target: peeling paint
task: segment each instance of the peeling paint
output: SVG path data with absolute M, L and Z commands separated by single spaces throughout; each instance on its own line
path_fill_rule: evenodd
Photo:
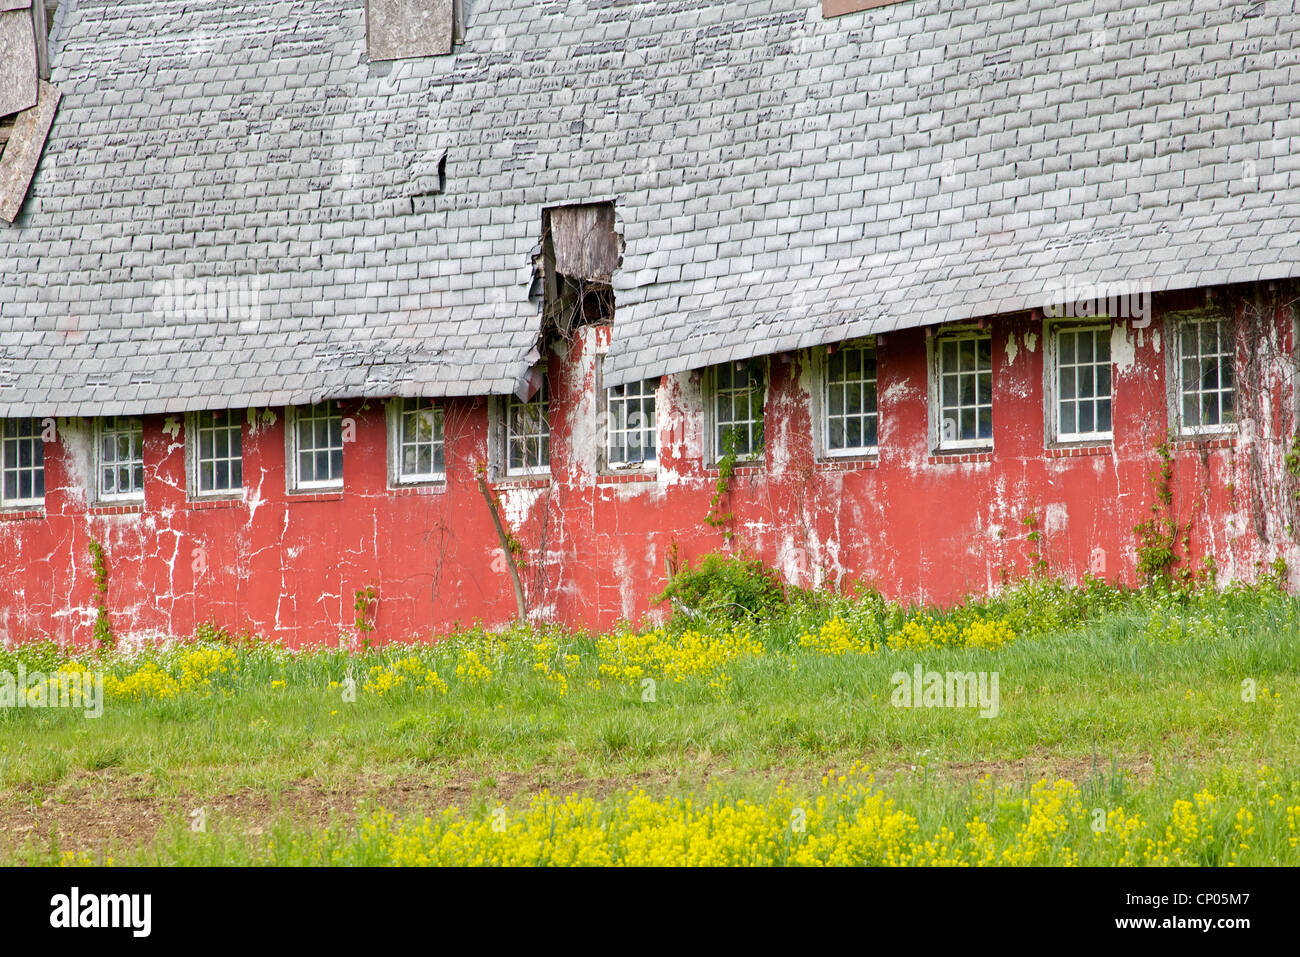
M 1030 572 L 1040 550 L 1050 573 L 1077 579 L 1089 571 L 1134 580 L 1134 526 L 1149 517 L 1156 446 L 1168 432 L 1159 314 L 1147 347 L 1118 325 L 1112 333 L 1112 355 L 1123 376 L 1114 389 L 1114 447 L 1049 457 L 1043 412 L 1046 350 L 1036 350 L 1036 325 L 1026 318 L 993 325 L 994 346 L 1014 360 L 1011 372 L 995 380 L 994 452 L 988 462 L 932 460 L 929 436 L 928 364 L 923 330 L 894 331 L 878 347 L 881 447 L 878 459 L 819 461 L 812 441 L 816 365 L 807 353 L 769 361 L 766 458 L 730 481 L 725 509 L 735 517 L 723 530 L 704 523 L 719 476 L 703 461 L 705 396 L 698 372 L 665 376 L 658 391 L 659 457 L 658 470 L 639 476 L 598 474 L 596 361 L 610 330 L 585 328 L 552 357 L 552 475 L 497 485 L 504 520 L 521 546 L 530 616 L 601 628 L 621 618 L 659 620 L 666 612 L 649 600 L 661 587 L 670 550 L 691 563 L 716 550 L 753 552 L 800 585 L 869 583 L 893 598 L 950 601 Z M 380 594 L 374 641 L 418 638 L 477 621 L 496 627 L 515 617 L 510 583 L 492 561 L 500 547 L 474 477 L 474 465 L 489 458 L 489 404 L 480 397 L 446 400 L 448 482 L 438 486 L 390 489 L 383 403 L 344 403 L 357 437 L 346 449 L 342 494 L 294 495 L 286 493 L 284 417 L 273 410 L 248 410 L 243 498 L 219 503 L 191 503 L 185 492 L 185 454 L 165 416 L 145 418 L 146 499 L 144 512 L 93 507 L 93 422 L 61 421 L 57 441 L 48 446 L 45 517 L 0 516 L 0 640 L 45 636 L 86 645 L 94 628 L 95 598 L 88 542 L 102 542 L 110 562 L 109 609 L 115 633 L 134 642 L 185 633 L 207 620 L 297 645 L 351 640 L 353 593 L 370 585 Z M 1214 551 L 1223 575 L 1247 578 L 1278 555 L 1298 555 L 1283 505 L 1282 459 L 1293 422 L 1293 392 L 1263 401 L 1266 417 L 1225 446 L 1175 449 L 1175 508 L 1178 522 L 1191 528 L 1189 559 Z M 1022 520 L 1030 511 L 1042 516 L 1042 541 L 1031 541 Z M 1267 502 L 1262 520 L 1251 510 L 1252 495 Z M 195 548 L 205 549 L 205 568 L 194 567 Z M 1265 371 L 1281 384 L 1284 367 Z

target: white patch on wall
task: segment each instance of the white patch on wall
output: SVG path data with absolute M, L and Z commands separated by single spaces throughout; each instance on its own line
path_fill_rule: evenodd
M 690 372 L 667 376 L 668 386 L 659 391 L 664 407 L 660 417 L 660 441 L 664 450 L 669 450 L 689 469 L 689 463 L 703 458 L 703 430 L 704 408 L 701 377 Z M 664 456 L 660 457 L 657 473 L 660 485 L 665 487 L 683 483 L 688 477 L 673 469 Z
M 1025 343 L 1027 351 L 1030 353 L 1036 352 L 1036 348 L 1038 341 L 1038 334 L 1035 332 L 1028 332 L 1025 336 Z
M 62 449 L 70 463 L 69 477 L 72 484 L 62 490 L 75 504 L 78 509 L 88 507 L 92 499 L 91 490 L 94 486 L 95 465 L 94 460 L 94 421 L 89 419 L 66 419 L 60 421 L 58 428 Z
M 1136 363 L 1136 349 L 1134 343 L 1129 337 L 1129 327 L 1123 323 L 1117 323 L 1112 329 L 1110 345 L 1110 353 L 1114 364 L 1118 372 L 1122 374 L 1130 371 Z
M 1064 532 L 1068 525 L 1069 516 L 1067 506 L 1063 503 L 1053 503 L 1047 505 L 1044 510 L 1044 531 L 1048 533 Z
M 499 494 L 504 518 L 509 530 L 516 531 L 524 525 L 538 502 L 546 492 L 546 488 L 509 488 L 500 491 Z
M 899 381 L 889 386 L 884 392 L 882 398 L 887 401 L 894 402 L 905 400 L 920 394 L 920 388 L 915 388 L 905 381 Z
M 572 371 L 581 387 L 568 421 L 570 429 L 571 455 L 570 466 L 573 480 L 579 484 L 588 484 L 593 478 L 594 463 L 598 460 L 605 429 L 604 417 L 598 414 L 597 388 L 587 388 L 586 383 L 596 383 L 597 347 L 597 327 L 589 326 L 579 330 L 581 343 L 580 362 Z
M 1019 350 L 1017 342 L 1017 338 L 1014 331 L 1007 336 L 1006 353 L 1007 364 L 1013 364 L 1017 357 Z

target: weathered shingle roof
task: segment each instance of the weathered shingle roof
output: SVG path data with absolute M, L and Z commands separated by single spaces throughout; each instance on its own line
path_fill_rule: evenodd
M 14 228 L 0 227 L 0 414 L 87 414 L 306 401 L 323 396 L 507 392 L 522 374 L 541 322 L 529 288 L 544 206 L 615 199 L 625 241 L 607 383 L 881 331 L 1044 305 L 1064 277 L 1166 289 L 1300 274 L 1300 21 L 1293 1 L 913 0 L 824 21 L 818 0 L 472 0 L 465 43 L 454 56 L 370 64 L 365 55 L 364 0 L 77 0 L 59 9 L 52 75 L 65 98 L 25 209 Z M 257 313 L 186 319 L 197 293 L 216 301 L 260 285 Z

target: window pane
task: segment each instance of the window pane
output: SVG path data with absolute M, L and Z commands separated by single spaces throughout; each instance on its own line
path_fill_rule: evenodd
M 1075 369 L 1071 368 L 1062 368 L 1060 371 L 1060 396 L 1064 399 L 1072 399 L 1076 397 L 1075 373 Z
M 1069 332 L 1065 332 L 1060 335 L 1060 361 L 1064 364 L 1073 364 L 1075 360 L 1074 334 Z
M 1079 432 L 1076 426 L 1075 407 L 1074 403 L 1069 401 L 1060 403 L 1060 429 L 1063 434 L 1073 434 Z

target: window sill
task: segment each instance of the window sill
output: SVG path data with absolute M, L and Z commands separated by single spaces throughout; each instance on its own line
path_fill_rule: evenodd
M 815 463 L 815 470 L 828 472 L 870 470 L 880 467 L 878 453 L 869 455 L 820 458 Z
M 92 505 L 86 510 L 88 514 L 94 516 L 101 516 L 141 514 L 146 510 L 143 502 L 125 503 L 103 503 Z
M 551 475 L 524 476 L 506 476 L 495 484 L 496 489 L 532 489 L 549 487 L 552 481 Z
M 1237 436 L 1235 431 L 1206 433 L 1198 435 L 1185 434 L 1170 443 L 1170 448 L 1176 451 L 1195 451 L 1232 448 L 1236 445 Z
M 1050 446 L 1045 449 L 1045 453 L 1048 458 L 1062 458 L 1113 454 L 1113 448 L 1111 444 L 1091 444 L 1086 444 L 1069 446 L 1065 445 Z
M 342 489 L 313 491 L 309 490 L 286 492 L 286 501 L 293 504 L 304 503 L 341 501 L 344 497 Z
M 654 483 L 657 479 L 657 472 L 630 471 L 632 472 L 600 473 L 596 480 L 596 485 L 609 485 L 643 483 Z
M 927 464 L 934 465 L 959 464 L 970 464 L 989 463 L 993 461 L 993 453 L 991 449 L 980 450 L 940 452 L 931 453 L 928 457 Z
M 752 475 L 759 475 L 763 473 L 766 468 L 760 464 L 749 464 L 741 465 L 737 464 L 729 473 L 732 477 Z M 721 477 L 722 473 L 716 464 L 705 467 L 704 471 L 705 477 Z
M 188 499 L 185 508 L 193 510 L 205 510 L 227 508 L 233 508 L 245 504 L 244 497 L 216 497 Z
M 46 516 L 45 510 L 41 508 L 19 507 L 15 508 L 0 509 L 0 522 L 9 521 L 36 520 L 43 520 Z
M 390 484 L 388 488 L 389 493 L 396 496 L 407 496 L 429 494 L 444 492 L 447 487 L 447 483 L 445 479 L 395 484 Z

